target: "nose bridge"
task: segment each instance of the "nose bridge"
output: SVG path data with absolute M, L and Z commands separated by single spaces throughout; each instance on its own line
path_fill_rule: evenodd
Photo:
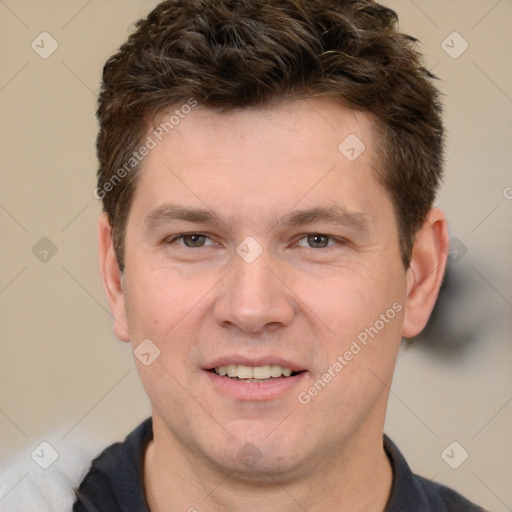
M 255 307 L 259 304 L 268 303 L 275 294 L 275 283 L 271 282 L 274 277 L 269 267 L 271 263 L 267 254 L 263 254 L 251 263 L 242 259 L 244 258 L 235 258 L 232 287 L 231 291 L 233 298 L 237 298 L 240 304 L 245 303 L 247 307 Z
M 259 249 L 255 247 L 252 241 L 248 241 L 248 245 L 240 244 L 233 259 L 233 268 L 224 284 L 221 296 L 218 299 L 215 310 L 216 321 L 222 325 L 233 324 L 247 332 L 258 332 L 266 326 L 272 324 L 288 325 L 292 321 L 294 314 L 294 308 L 289 291 L 271 268 L 276 266 L 269 252 L 260 247 Z

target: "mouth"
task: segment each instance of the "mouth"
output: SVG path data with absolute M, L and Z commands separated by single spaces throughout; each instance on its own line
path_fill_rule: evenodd
M 304 367 L 290 361 L 274 357 L 261 357 L 250 359 L 241 355 L 234 355 L 220 358 L 209 363 L 204 369 L 204 375 L 208 377 L 208 382 L 217 393 L 224 397 L 229 397 L 238 401 L 251 401 L 255 402 L 268 401 L 291 396 L 292 391 L 299 388 L 309 372 Z
M 207 370 L 216 374 L 216 375 L 237 381 L 252 382 L 268 382 L 293 377 L 303 372 L 305 370 L 294 371 L 290 368 L 275 364 L 270 364 L 258 366 L 251 366 L 240 364 L 229 364 L 227 365 L 220 366 Z

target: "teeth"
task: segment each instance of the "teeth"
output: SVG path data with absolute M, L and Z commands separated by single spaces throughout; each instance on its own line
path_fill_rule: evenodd
M 253 368 L 248 366 L 240 365 L 238 365 L 237 370 L 237 377 L 240 379 L 249 379 L 253 378 Z
M 273 377 L 280 377 L 282 373 L 282 367 L 277 365 L 271 365 L 270 368 L 270 376 Z
M 271 377 L 270 366 L 266 365 L 267 366 L 262 366 L 253 368 L 252 371 L 252 378 L 257 379 L 267 379 Z
M 222 376 L 247 380 L 250 379 L 263 380 L 271 378 L 278 378 L 282 376 L 289 377 L 293 371 L 289 368 L 285 368 L 278 365 L 269 365 L 254 367 L 231 364 L 226 366 L 221 366 L 214 369 L 215 373 Z

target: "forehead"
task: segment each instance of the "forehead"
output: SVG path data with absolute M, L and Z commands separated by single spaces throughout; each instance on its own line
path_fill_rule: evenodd
M 272 160 L 282 163 L 297 158 L 311 157 L 336 159 L 342 154 L 355 163 L 363 149 L 367 157 L 361 160 L 367 165 L 372 148 L 372 133 L 375 128 L 370 114 L 347 108 L 330 96 L 283 102 L 271 107 L 261 108 L 251 107 L 221 113 L 200 107 L 177 116 L 181 108 L 173 108 L 161 114 L 149 133 L 161 140 L 164 145 L 174 145 L 175 159 L 198 165 L 207 165 L 209 161 L 239 158 L 246 163 L 240 169 L 250 167 L 258 150 L 265 148 L 266 152 L 260 154 L 261 161 Z M 187 153 L 176 151 L 178 144 L 186 144 Z M 355 154 L 350 153 L 351 147 L 355 149 Z M 252 161 L 248 161 L 249 156 L 253 157 Z M 241 149 L 245 151 L 236 153 Z
M 295 208 L 317 208 L 325 204 L 335 204 L 354 212 L 363 210 L 376 200 L 375 193 L 385 194 L 376 181 L 373 169 L 373 121 L 370 115 L 349 109 L 329 98 L 310 98 L 281 104 L 275 107 L 262 109 L 249 108 L 223 113 L 217 113 L 202 107 L 181 112 L 174 107 L 160 116 L 147 135 L 155 144 L 142 163 L 141 175 L 135 194 L 146 211 L 171 202 L 185 202 L 194 206 L 223 210 L 232 217 L 257 213 L 262 222 L 265 215 L 280 216 Z

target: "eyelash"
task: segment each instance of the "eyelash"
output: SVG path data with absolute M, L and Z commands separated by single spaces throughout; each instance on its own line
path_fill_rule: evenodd
M 318 248 L 307 246 L 301 246 L 303 247 L 315 250 L 323 249 L 327 249 L 336 245 L 345 245 L 349 242 L 345 239 L 321 233 L 306 233 L 308 234 L 303 234 L 295 241 L 294 245 L 310 237 L 319 237 L 328 239 L 328 245 L 324 247 Z M 185 233 L 178 235 L 166 240 L 166 244 L 170 245 L 175 243 L 180 240 L 184 240 L 185 237 L 190 237 L 194 236 L 203 237 L 213 242 L 207 234 L 198 232 L 192 232 L 188 233 Z M 181 242 L 181 245 L 185 248 L 189 249 L 198 248 L 202 248 L 206 246 L 204 245 L 194 247 L 190 247 Z
M 169 244 L 174 244 L 177 240 L 182 240 L 186 237 L 190 237 L 195 236 L 204 237 L 209 240 L 211 240 L 211 238 L 206 234 L 198 232 L 192 232 L 188 233 L 184 233 L 176 236 L 170 239 L 166 239 L 166 244 L 171 245 Z M 183 245 L 186 248 L 195 248 L 193 247 L 189 247 L 184 244 L 179 245 Z M 205 246 L 201 246 L 199 247 L 203 247 Z

